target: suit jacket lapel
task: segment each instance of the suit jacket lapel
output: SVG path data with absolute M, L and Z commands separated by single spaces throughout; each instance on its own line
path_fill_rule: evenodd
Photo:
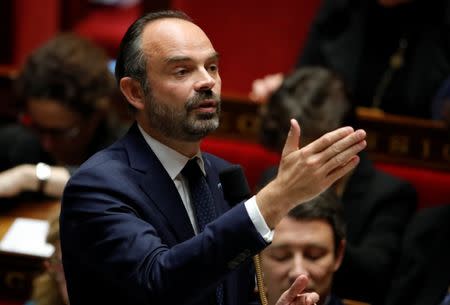
M 154 153 L 145 141 L 135 123 L 131 128 L 126 138 L 125 146 L 129 152 L 130 165 L 137 170 L 144 172 L 140 183 L 140 187 L 162 214 L 176 236 L 181 242 L 194 236 L 194 232 L 185 208 L 174 183 Z

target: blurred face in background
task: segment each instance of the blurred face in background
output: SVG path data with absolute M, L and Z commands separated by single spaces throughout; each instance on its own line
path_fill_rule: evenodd
M 99 120 L 97 115 L 93 115 L 87 118 L 55 101 L 50 99 L 43 99 L 32 99 L 28 100 L 27 105 L 26 119 L 24 119 L 24 125 L 37 135 L 43 149 L 50 154 L 53 159 L 60 165 L 67 165 L 78 164 L 85 156 L 89 144 L 98 125 Z
M 341 242 L 339 248 L 336 252 L 333 231 L 331 226 L 326 220 L 300 220 L 287 216 L 276 226 L 272 243 L 262 253 L 262 264 L 268 300 L 270 305 L 274 305 L 283 292 L 287 290 L 298 276 L 304 274 L 310 279 L 306 290 L 309 292 L 314 291 L 318 293 L 321 301 L 317 304 L 323 304 L 331 290 L 332 280 L 334 272 L 338 269 L 342 261 L 345 245 L 345 241 Z

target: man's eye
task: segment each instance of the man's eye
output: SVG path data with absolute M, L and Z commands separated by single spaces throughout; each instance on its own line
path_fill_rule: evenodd
M 209 68 L 210 71 L 214 72 L 218 71 L 218 65 L 217 65 L 213 64 L 215 65 L 210 65 Z
M 290 253 L 286 252 L 279 252 L 275 253 L 272 253 L 271 255 L 272 259 L 273 259 L 280 262 L 287 260 L 291 257 Z
M 321 250 L 312 250 L 314 251 L 310 251 L 305 254 L 305 257 L 312 261 L 318 260 L 319 259 L 326 255 L 326 252 Z
M 183 76 L 187 74 L 188 72 L 188 70 L 186 69 L 180 69 L 175 71 L 175 75 L 179 76 Z

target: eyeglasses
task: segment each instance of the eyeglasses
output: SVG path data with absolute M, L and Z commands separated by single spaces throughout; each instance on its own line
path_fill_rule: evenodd
M 48 128 L 37 125 L 28 114 L 22 114 L 19 119 L 22 125 L 28 128 L 39 136 L 49 136 L 55 139 L 59 139 L 68 140 L 72 139 L 78 136 L 81 130 L 80 126 L 76 126 L 65 128 Z

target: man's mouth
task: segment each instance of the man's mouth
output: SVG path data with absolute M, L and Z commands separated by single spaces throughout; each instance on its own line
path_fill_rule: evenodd
M 215 99 L 205 99 L 193 107 L 192 106 L 192 110 L 205 113 L 216 112 L 218 103 Z

